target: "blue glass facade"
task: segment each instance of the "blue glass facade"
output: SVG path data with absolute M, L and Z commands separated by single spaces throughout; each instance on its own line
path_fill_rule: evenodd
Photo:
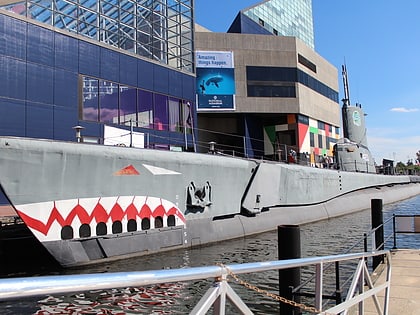
M 135 124 L 136 130 L 147 132 L 151 144 L 168 146 L 173 145 L 184 146 L 185 138 L 180 129 L 186 121 L 185 109 L 189 110 L 189 122 L 195 117 L 194 106 L 195 77 L 187 71 L 181 71 L 158 62 L 150 62 L 131 53 L 126 53 L 103 43 L 90 40 L 85 40 L 83 36 L 58 30 L 50 26 L 44 26 L 31 20 L 0 9 L 0 74 L 0 135 L 7 135 L 75 141 L 75 131 L 71 128 L 79 124 L 85 128 L 82 132 L 84 136 L 102 139 L 104 123 L 127 128 L 126 117 L 136 121 L 138 112 L 138 106 L 141 93 L 146 93 L 151 96 L 152 102 L 148 105 L 155 109 L 151 114 L 150 118 L 153 122 L 157 115 L 167 123 L 163 131 L 151 124 L 144 130 L 140 124 Z M 91 91 L 90 97 L 102 90 L 102 98 L 116 98 L 111 109 L 119 111 L 114 120 L 85 118 L 87 84 L 90 80 L 103 85 L 101 90 Z M 105 117 L 107 107 L 97 106 L 97 111 Z M 169 122 L 177 120 L 177 127 L 169 127 Z M 188 144 L 192 147 L 192 135 L 188 134 Z
M 193 8 L 191 0 L 9 0 L 0 8 L 13 13 L 55 28 L 63 30 L 136 54 L 185 71 L 193 72 L 193 21 L 192 16 Z
M 270 33 L 279 36 L 292 36 L 298 38 L 307 44 L 309 47 L 314 48 L 314 35 L 313 28 L 312 5 L 312 0 L 266 0 L 240 12 L 245 15 Z

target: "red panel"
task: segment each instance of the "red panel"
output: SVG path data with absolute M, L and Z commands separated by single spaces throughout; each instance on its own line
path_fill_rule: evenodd
M 301 147 L 302 149 L 303 143 L 304 141 L 308 131 L 309 127 L 309 125 L 303 124 L 298 124 L 298 138 L 299 144 L 298 142 L 299 150 L 299 152 Z
M 325 134 L 328 138 L 330 136 L 330 132 L 329 129 L 330 125 L 326 124 L 325 125 Z

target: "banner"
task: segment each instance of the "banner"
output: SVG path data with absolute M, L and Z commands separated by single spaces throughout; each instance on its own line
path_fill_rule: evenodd
M 217 51 L 197 51 L 196 56 L 197 110 L 235 110 L 235 88 L 234 71 L 233 52 Z

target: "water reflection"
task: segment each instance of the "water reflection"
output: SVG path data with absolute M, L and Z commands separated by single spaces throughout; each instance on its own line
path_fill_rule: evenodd
M 144 287 L 94 291 L 70 295 L 52 296 L 19 302 L 0 302 L 0 314 L 7 314 L 127 314 L 182 314 L 189 313 L 211 285 L 212 280 L 196 281 L 159 285 Z M 64 270 L 62 274 L 97 273 L 110 272 L 149 270 L 192 267 L 217 264 L 218 263 L 228 264 L 275 260 L 277 259 L 277 230 L 261 234 L 193 249 L 181 250 L 119 261 L 94 266 Z M 321 256 L 346 252 L 351 246 L 362 238 L 364 232 L 370 230 L 370 209 L 353 214 L 300 226 L 302 257 Z M 274 314 L 279 312 L 279 303 L 271 298 L 246 289 L 233 281 L 231 285 L 255 314 Z M 242 276 L 247 281 L 262 289 L 275 294 L 278 286 L 278 272 L 265 272 Z M 420 196 L 399 203 L 384 206 L 384 222 L 394 214 L 420 214 Z M 420 235 L 400 235 L 397 240 L 399 248 L 420 248 Z M 355 266 L 343 265 L 340 272 L 344 276 L 352 272 Z M 302 279 L 306 279 L 314 273 L 314 268 L 307 268 L 302 271 Z M 334 277 L 323 281 L 334 290 Z M 351 252 L 363 252 L 363 241 L 356 247 Z M 333 276 L 336 271 L 332 268 L 325 271 Z M 385 226 L 385 234 L 390 233 L 391 225 Z M 231 306 L 226 314 L 236 313 Z M 392 248 L 392 239 L 385 247 Z

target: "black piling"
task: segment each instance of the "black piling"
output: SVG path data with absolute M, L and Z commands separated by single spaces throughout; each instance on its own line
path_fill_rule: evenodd
M 384 239 L 383 216 L 383 204 L 382 199 L 371 199 L 371 217 L 372 229 L 375 229 L 374 236 L 375 246 L 375 250 L 384 250 Z M 374 270 L 383 260 L 383 257 L 379 256 L 373 257 L 372 266 Z
M 278 256 L 279 260 L 301 258 L 301 252 L 300 229 L 299 225 L 282 225 L 278 227 Z M 300 302 L 300 296 L 293 296 L 292 290 L 300 285 L 301 277 L 300 267 L 279 270 L 279 295 L 289 300 L 293 300 L 296 302 Z M 288 304 L 280 303 L 280 313 L 283 315 L 289 315 L 300 314 L 300 310 Z

